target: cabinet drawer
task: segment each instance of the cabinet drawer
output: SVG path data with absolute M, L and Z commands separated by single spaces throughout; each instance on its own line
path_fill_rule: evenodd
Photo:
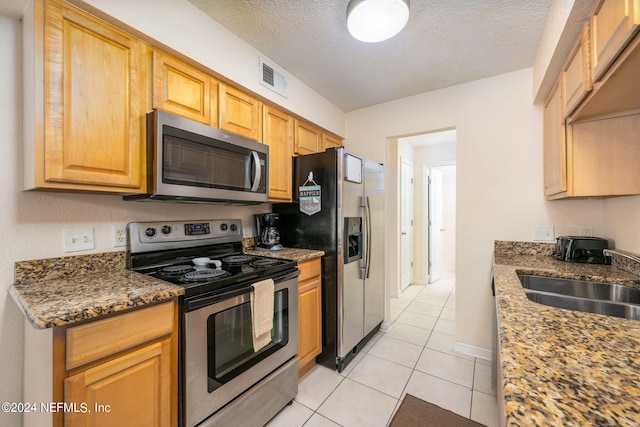
M 168 302 L 162 304 L 129 312 L 77 326 L 68 328 L 66 332 L 66 369 L 69 370 L 168 334 L 172 333 L 174 326 L 174 302 Z
M 312 260 L 299 263 L 298 265 L 299 271 L 300 269 L 299 283 L 302 283 L 312 278 L 319 276 L 321 272 L 321 262 L 320 258 Z

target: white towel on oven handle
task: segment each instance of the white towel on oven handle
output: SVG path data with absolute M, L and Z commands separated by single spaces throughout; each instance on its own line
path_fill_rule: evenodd
M 275 287 L 273 279 L 267 279 L 253 284 L 253 289 L 250 294 L 252 325 L 253 345 L 255 353 L 271 342 L 271 332 L 273 328 L 274 302 L 274 289 Z

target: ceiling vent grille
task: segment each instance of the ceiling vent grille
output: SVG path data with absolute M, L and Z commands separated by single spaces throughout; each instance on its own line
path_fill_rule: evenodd
M 279 94 L 287 98 L 287 86 L 285 74 L 263 58 L 260 58 L 260 83 Z

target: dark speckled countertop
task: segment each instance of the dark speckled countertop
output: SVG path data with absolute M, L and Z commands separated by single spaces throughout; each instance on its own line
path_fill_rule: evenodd
M 285 248 L 280 251 L 261 251 L 250 248 L 245 248 L 244 252 L 249 255 L 270 257 L 279 259 L 294 260 L 298 262 L 306 261 L 321 257 L 325 255 L 324 251 L 308 249 L 290 248 Z
M 9 292 L 35 329 L 42 329 L 64 325 L 178 297 L 184 293 L 183 287 L 127 270 L 125 266 L 123 251 L 102 254 L 86 255 L 17 262 L 15 283 L 9 288 Z
M 496 241 L 493 269 L 497 301 L 497 314 L 501 381 L 504 415 L 507 426 L 640 426 L 640 321 L 560 309 L 532 302 L 527 299 L 518 277 L 518 273 L 622 283 L 633 286 L 632 280 L 639 280 L 640 276 L 624 269 L 614 266 L 568 263 L 556 260 L 549 255 L 552 246 L 546 244 Z

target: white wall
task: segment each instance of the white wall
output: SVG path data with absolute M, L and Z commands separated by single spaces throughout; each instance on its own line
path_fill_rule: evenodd
M 380 162 L 387 162 L 383 155 L 387 138 L 427 132 L 438 129 L 457 128 L 457 237 L 456 246 L 457 278 L 456 341 L 469 346 L 490 349 L 492 300 L 490 289 L 491 263 L 494 239 L 533 240 L 533 225 L 553 224 L 560 233 L 576 224 L 591 225 L 602 231 L 604 222 L 603 202 L 599 200 L 545 202 L 543 197 L 542 162 L 542 108 L 531 104 L 532 70 L 527 69 L 398 100 L 347 113 L 347 146 Z M 389 255 L 387 267 L 390 290 L 396 286 L 399 268 L 395 257 Z M 387 182 L 387 209 L 397 198 L 397 188 Z M 388 242 L 387 247 L 397 246 L 397 242 Z
M 124 202 L 120 196 L 45 192 L 21 192 L 21 58 L 20 23 L 16 20 L 0 16 L 0 150 L 0 224 L 1 235 L 0 261 L 0 402 L 22 402 L 23 352 L 23 316 L 6 291 L 14 280 L 14 263 L 18 261 L 72 255 L 63 252 L 63 229 L 94 227 L 96 249 L 75 254 L 96 253 L 122 249 L 112 247 L 112 226 L 121 226 L 131 221 L 241 218 L 250 224 L 253 214 L 271 210 L 269 204 L 253 207 Z M 344 134 L 344 113 L 313 91 L 295 79 L 289 79 L 289 99 L 282 98 L 257 83 L 258 53 L 209 19 L 184 0 L 140 1 L 111 0 L 107 1 L 95 0 L 90 3 L 111 13 L 119 19 L 148 33 L 160 41 L 195 58 L 204 64 L 289 109 L 338 134 Z M 21 426 L 21 415 L 0 413 L 0 426 Z
M 604 200 L 604 206 L 605 226 L 599 235 L 608 238 L 613 245 L 617 248 L 640 254 L 640 196 L 632 196 L 630 197 L 620 197 Z

